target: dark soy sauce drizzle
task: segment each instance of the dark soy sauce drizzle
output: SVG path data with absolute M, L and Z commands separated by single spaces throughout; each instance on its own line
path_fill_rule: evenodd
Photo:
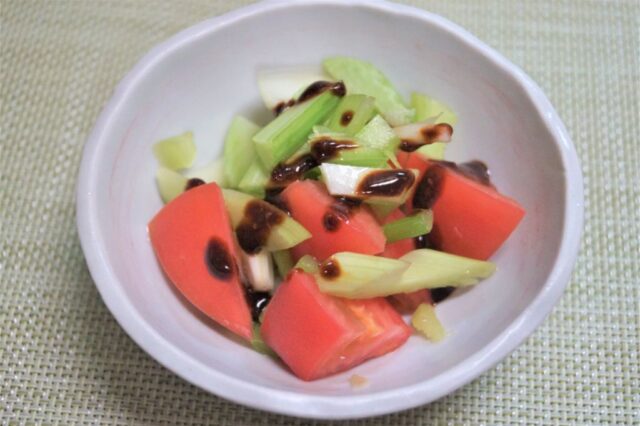
M 268 292 L 256 291 L 249 287 L 245 285 L 245 296 L 248 304 L 251 310 L 251 315 L 254 322 L 259 322 L 260 317 L 263 310 L 267 306 L 271 299 L 271 294 Z
M 444 171 L 444 167 L 439 163 L 435 163 L 428 168 L 416 187 L 412 202 L 414 208 L 428 209 L 432 207 L 439 195 L 441 185 Z
M 337 230 L 342 222 L 348 221 L 350 216 L 361 204 L 362 200 L 350 197 L 335 197 L 335 202 L 330 206 L 330 210 L 323 217 L 323 225 L 326 230 L 330 232 Z
M 408 170 L 396 169 L 398 170 L 382 170 L 368 173 L 360 183 L 356 189 L 356 193 L 367 196 L 395 196 L 401 194 L 412 186 L 415 180 L 414 174 Z
M 359 146 L 350 140 L 336 140 L 329 138 L 321 138 L 313 142 L 311 148 L 311 153 L 318 163 L 322 163 L 331 159 L 338 155 L 339 152 L 343 150 L 354 149 Z
M 424 126 L 420 131 L 421 139 L 417 140 L 411 139 L 403 139 L 400 145 L 400 149 L 406 152 L 412 152 L 425 145 L 429 145 L 438 141 L 445 141 L 451 138 L 454 129 L 447 123 L 439 123 L 439 124 Z
M 211 238 L 205 250 L 205 259 L 204 259 L 210 273 L 215 277 L 221 280 L 229 280 L 233 275 L 235 271 L 235 263 L 224 242 L 216 238 Z
M 349 125 L 353 118 L 354 114 L 354 112 L 350 110 L 346 110 L 348 111 L 344 111 L 342 115 L 341 114 L 340 124 L 345 127 Z
M 324 262 L 320 266 L 320 272 L 323 278 L 330 280 L 335 279 L 339 277 L 341 273 L 341 269 L 339 263 L 335 260 L 330 258 Z
M 446 299 L 455 291 L 455 287 L 440 287 L 442 288 L 438 288 L 432 289 L 430 290 L 433 303 L 436 304 L 441 302 Z
M 291 99 L 288 101 L 280 101 L 273 109 L 273 111 L 276 116 L 280 115 L 283 111 L 295 105 L 306 101 L 328 90 L 332 91 L 335 96 L 343 97 L 346 93 L 346 88 L 343 82 L 316 81 L 307 87 L 298 98 L 297 100 Z
M 264 201 L 265 201 L 290 215 L 290 211 L 288 205 L 282 197 L 282 193 L 284 186 L 279 188 L 272 188 L 266 189 Z
M 187 191 L 201 185 L 204 185 L 205 183 L 202 179 L 198 178 L 192 178 L 187 181 L 187 182 L 184 190 Z
M 244 217 L 236 229 L 236 233 L 239 245 L 247 254 L 255 254 L 265 245 L 271 233 L 272 228 L 283 221 L 285 217 L 285 213 L 271 205 L 260 200 L 255 200 L 248 203 L 245 208 Z
M 439 228 L 434 224 L 431 231 L 427 234 L 419 236 L 414 239 L 414 242 L 416 249 L 420 249 L 424 248 L 436 250 L 442 250 L 442 246 Z

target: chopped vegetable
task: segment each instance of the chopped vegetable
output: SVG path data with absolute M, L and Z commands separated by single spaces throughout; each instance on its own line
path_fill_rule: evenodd
M 179 170 L 191 167 L 196 157 L 196 146 L 194 142 L 192 132 L 185 132 L 185 133 L 159 141 L 153 145 L 153 152 L 160 165 L 171 170 Z
M 224 151 L 224 175 L 227 183 L 230 188 L 238 188 L 241 181 L 247 172 L 255 158 L 255 151 L 252 139 L 255 134 L 260 130 L 260 127 L 242 116 L 236 116 L 232 121 L 227 133 L 225 140 Z
M 212 161 L 204 166 L 197 169 L 184 172 L 184 176 L 189 179 L 196 178 L 200 179 L 206 183 L 216 182 L 220 187 L 227 187 L 227 181 L 224 175 L 224 161 L 221 157 L 220 159 Z
M 308 135 L 313 127 L 326 119 L 340 101 L 340 91 L 329 89 L 311 99 L 287 109 L 261 130 L 253 138 L 255 147 L 262 164 L 269 171 L 279 163 L 287 159 L 297 151 L 305 142 Z
M 280 277 L 283 278 L 287 275 L 294 265 L 293 259 L 289 250 L 285 249 L 272 252 L 272 256 L 277 270 Z
M 316 274 L 319 269 L 317 260 L 313 256 L 307 255 L 303 255 L 298 261 L 295 266 L 295 268 L 303 270 L 305 272 L 312 274 Z
M 433 223 L 433 213 L 429 210 L 419 210 L 411 215 L 386 224 L 384 225 L 383 230 L 388 243 L 392 243 L 407 238 L 412 238 L 429 233 Z
M 475 284 L 481 279 L 488 278 L 495 272 L 496 268 L 494 264 L 490 262 L 477 260 L 429 249 L 420 249 L 410 252 L 399 259 L 410 264 L 409 268 L 396 281 L 395 286 L 401 290 L 400 292 L 406 293 L 426 288 L 431 289 L 447 286 L 456 287 L 468 286 Z
M 410 266 L 406 261 L 346 252 L 334 254 L 323 262 L 316 277 L 319 287 L 322 292 L 336 296 L 354 299 L 358 299 L 385 296 L 402 291 L 389 291 L 388 287 L 392 287 L 396 279 Z
M 273 350 L 265 343 L 262 337 L 259 324 L 253 323 L 253 332 L 251 340 L 251 345 L 256 351 L 265 355 L 273 356 L 277 356 Z
M 278 208 L 264 201 L 234 190 L 223 189 L 225 203 L 230 216 L 232 225 L 236 232 L 238 239 L 241 248 L 250 253 L 263 247 L 271 251 L 281 250 L 290 248 L 309 238 L 311 234 L 301 225 Z
M 375 114 L 375 99 L 368 96 L 356 94 L 351 94 L 344 97 L 328 119 L 326 124 L 328 128 L 334 131 L 343 133 L 352 136 L 359 132 Z
M 390 125 L 380 116 L 376 115 L 371 121 L 356 134 L 356 137 L 363 145 L 382 150 L 388 152 L 393 153 L 397 148 L 399 146 L 400 140 Z
M 242 262 L 245 281 L 250 285 L 253 290 L 261 292 L 267 292 L 273 290 L 274 286 L 274 278 L 273 265 L 270 253 L 263 249 L 254 254 L 249 254 L 240 249 L 240 253 Z
M 436 316 L 435 307 L 431 304 L 424 304 L 419 305 L 412 317 L 411 322 L 414 328 L 428 339 L 434 342 L 438 342 L 446 337 L 446 331 Z
M 264 197 L 265 193 L 265 188 L 269 181 L 269 176 L 258 159 L 254 159 L 238 185 L 238 189 L 243 192 L 253 195 L 260 198 Z
M 415 111 L 414 121 L 417 122 L 423 121 L 429 119 L 434 119 L 438 123 L 445 123 L 453 126 L 458 122 L 457 117 L 453 111 L 447 106 L 440 102 L 421 93 L 413 92 L 411 95 L 411 106 Z
M 344 81 L 349 93 L 367 95 L 375 98 L 375 106 L 390 124 L 395 126 L 408 123 L 413 119 L 414 111 L 406 106 L 401 96 L 394 88 L 388 79 L 376 68 L 370 63 L 352 58 L 336 56 L 324 60 L 323 65 L 328 74 L 335 79 Z
M 328 80 L 327 76 L 318 67 L 302 66 L 296 67 L 288 67 L 265 69 L 258 71 L 257 76 L 258 88 L 265 106 L 272 111 L 280 102 L 285 103 L 295 97 L 305 88 L 317 81 Z
M 164 203 L 168 203 L 182 193 L 183 193 L 186 187 L 188 180 L 185 176 L 173 170 L 160 166 L 156 172 L 156 180 L 160 195 Z

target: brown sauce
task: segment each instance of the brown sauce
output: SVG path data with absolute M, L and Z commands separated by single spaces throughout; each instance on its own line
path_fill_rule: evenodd
M 265 245 L 271 233 L 271 229 L 275 226 L 283 222 L 285 218 L 285 213 L 271 205 L 260 200 L 253 200 L 246 205 L 243 218 L 236 229 L 236 233 L 239 245 L 247 254 L 255 254 Z
M 282 194 L 284 187 L 280 187 L 278 188 L 272 188 L 266 189 L 264 201 L 265 201 L 272 205 L 289 214 L 290 212 L 289 208 L 285 200 L 283 199 Z
M 390 197 L 399 195 L 410 188 L 413 184 L 415 180 L 414 174 L 409 170 L 399 169 L 393 170 L 382 170 L 368 173 L 359 184 L 356 193 L 367 196 L 386 196 Z
M 444 166 L 439 163 L 435 163 L 428 168 L 418 183 L 413 198 L 413 207 L 416 208 L 428 209 L 432 207 L 439 195 L 444 173 Z
M 343 150 L 354 149 L 359 146 L 351 140 L 336 140 L 329 138 L 322 138 L 314 141 L 311 146 L 311 153 L 318 163 L 321 163 L 329 160 L 337 156 L 339 152 Z
M 432 301 L 435 304 L 439 303 L 443 301 L 449 297 L 455 290 L 455 287 L 440 287 L 442 288 L 438 288 L 432 289 L 430 290 Z
M 414 239 L 414 244 L 417 249 L 425 249 L 442 250 L 442 244 L 441 235 L 438 227 L 434 224 L 431 231 L 427 234 L 419 236 Z
M 478 160 L 473 160 L 468 162 L 457 164 L 456 171 L 464 176 L 477 182 L 485 186 L 494 187 L 491 181 L 491 174 L 489 170 L 487 165 L 483 162 Z
M 187 191 L 198 186 L 206 184 L 205 183 L 202 179 L 196 178 L 192 178 L 187 181 L 187 182 L 184 190 Z
M 277 104 L 273 109 L 273 111 L 276 116 L 280 115 L 283 111 L 294 105 L 295 105 L 296 101 L 293 99 L 288 100 L 290 101 L 282 101 Z
M 341 114 L 340 124 L 345 127 L 349 125 L 353 118 L 354 114 L 354 112 L 350 110 L 346 110 L 348 111 L 344 111 L 342 115 Z
M 453 128 L 449 124 L 443 123 L 432 125 L 428 125 L 420 129 L 420 139 L 403 139 L 400 144 L 400 149 L 406 152 L 412 152 L 425 145 L 431 144 L 438 141 L 446 142 L 450 139 L 453 132 Z
M 328 90 L 332 91 L 335 96 L 343 97 L 346 93 L 346 88 L 343 82 L 316 81 L 307 87 L 297 99 L 297 103 L 301 103 L 313 98 L 319 95 Z
M 205 250 L 205 262 L 210 273 L 216 278 L 223 280 L 228 280 L 235 274 L 235 264 L 232 256 L 224 242 L 216 238 L 211 238 Z
M 248 304 L 251 311 L 251 315 L 254 322 L 259 322 L 262 312 L 272 298 L 270 292 L 256 291 L 249 287 L 245 286 L 245 296 Z
M 291 162 L 278 164 L 273 170 L 271 174 L 271 182 L 279 185 L 286 184 L 299 179 L 308 171 L 318 166 L 318 162 L 312 154 L 305 154 L 296 159 Z
M 330 280 L 335 279 L 339 277 L 341 273 L 341 269 L 339 263 L 335 260 L 330 258 L 322 263 L 320 266 L 320 272 L 323 278 Z
M 337 230 L 342 222 L 339 216 L 332 212 L 327 212 L 323 217 L 323 226 L 327 231 L 332 232 Z

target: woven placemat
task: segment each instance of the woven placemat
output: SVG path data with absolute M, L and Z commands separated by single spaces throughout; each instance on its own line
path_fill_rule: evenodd
M 312 423 L 303 420 L 268 414 L 230 403 L 197 389 L 160 366 L 127 337 L 104 306 L 87 271 L 75 229 L 74 188 L 82 146 L 96 118 L 117 82 L 151 46 L 193 23 L 241 5 L 241 1 L 184 0 L 180 1 L 48 1 L 0 0 L 0 12 L 0 418 L 3 424 L 241 424 L 288 425 Z M 523 346 L 492 370 L 459 391 L 431 405 L 388 416 L 351 422 L 355 424 L 398 425 L 437 424 L 582 424 L 605 425 L 640 424 L 640 124 L 640 1 L 594 1 L 443 1 L 414 2 L 463 25 L 526 70 L 545 90 L 569 129 L 581 159 L 586 183 L 586 224 L 581 253 L 568 291 L 549 319 Z

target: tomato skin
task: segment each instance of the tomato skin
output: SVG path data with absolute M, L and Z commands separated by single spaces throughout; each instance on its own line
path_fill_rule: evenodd
M 415 206 L 420 208 L 431 207 L 434 215 L 434 226 L 429 238 L 436 249 L 453 254 L 481 260 L 485 260 L 492 256 L 507 239 L 525 215 L 525 211 L 516 201 L 499 193 L 492 187 L 483 185 L 466 177 L 450 168 L 428 160 L 417 153 L 411 153 L 406 161 L 407 167 L 420 169 L 419 183 L 426 173 L 435 173 L 439 183 L 431 206 Z M 414 207 L 412 195 L 407 204 L 408 211 Z
M 261 332 L 263 339 L 281 358 L 298 377 L 304 380 L 314 380 L 352 368 L 368 359 L 382 355 L 402 345 L 412 332 L 402 319 L 384 299 L 350 300 L 330 296 L 320 292 L 313 276 L 298 269 L 294 269 L 276 291 L 264 314 Z
M 179 291 L 195 306 L 213 320 L 249 341 L 252 335 L 252 321 L 239 274 L 236 248 L 229 219 L 220 188 L 214 182 L 190 189 L 163 207 L 149 223 L 148 228 L 150 239 L 157 258 L 166 275 Z M 215 241 L 218 247 L 223 249 L 228 257 L 231 273 L 222 278 L 211 272 L 207 262 L 207 252 L 211 241 Z
M 358 253 L 375 255 L 380 253 L 384 250 L 385 238 L 381 228 L 367 206 L 359 206 L 346 215 L 343 209 L 333 209 L 337 201 L 329 195 L 321 183 L 309 180 L 293 182 L 282 193 L 282 197 L 290 211 L 293 218 L 299 222 L 313 235 L 292 249 L 293 259 L 298 259 L 304 255 L 308 254 L 322 260 L 338 252 L 347 251 Z

